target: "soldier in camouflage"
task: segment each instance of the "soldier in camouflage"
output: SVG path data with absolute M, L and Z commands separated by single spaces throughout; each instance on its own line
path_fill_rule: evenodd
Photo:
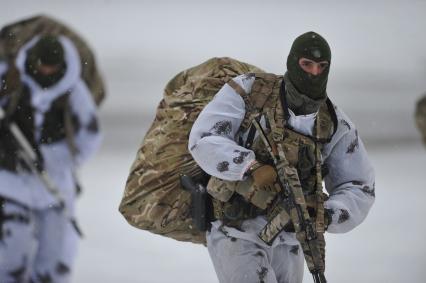
M 77 183 L 73 171 L 83 162 L 96 151 L 100 144 L 100 135 L 97 122 L 96 106 L 88 87 L 81 77 L 82 67 L 79 53 L 73 42 L 67 36 L 35 35 L 19 49 L 15 60 L 0 61 L 1 90 L 0 105 L 8 115 L 0 123 L 0 282 L 8 283 L 17 282 L 69 282 L 78 238 L 74 217 L 74 207 Z M 9 122 L 15 123 L 21 130 L 38 157 L 38 166 L 48 174 L 64 200 L 64 208 L 59 202 L 46 188 L 37 175 L 28 168 L 18 155 L 19 148 L 9 129 Z
M 344 233 L 353 229 L 365 219 L 375 199 L 374 172 L 364 146 L 354 125 L 346 115 L 329 100 L 326 89 L 331 60 L 331 52 L 327 41 L 317 33 L 308 32 L 295 39 L 287 59 L 287 71 L 283 77 L 270 74 L 247 74 L 236 77 L 223 86 L 213 99 L 202 111 L 193 125 L 189 139 L 188 148 L 197 164 L 211 176 L 207 189 L 213 200 L 213 211 L 216 219 L 207 235 L 207 246 L 220 283 L 241 282 L 302 282 L 304 253 L 296 235 L 294 226 L 290 222 L 276 233 L 260 237 L 266 227 L 271 227 L 270 221 L 274 216 L 277 197 L 282 189 L 277 182 L 277 171 L 256 128 L 246 125 L 254 108 L 261 114 L 256 117 L 270 139 L 275 141 L 278 148 L 282 150 L 288 162 L 288 168 L 296 171 L 296 183 L 301 186 L 308 210 L 318 233 Z M 322 180 L 329 195 L 322 198 Z

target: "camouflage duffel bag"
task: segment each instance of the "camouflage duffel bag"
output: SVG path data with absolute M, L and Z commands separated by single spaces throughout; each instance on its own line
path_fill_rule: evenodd
M 190 212 L 191 194 L 181 188 L 180 175 L 185 174 L 195 178 L 200 177 L 203 173 L 200 167 L 196 164 L 188 150 L 188 138 L 192 125 L 203 108 L 227 81 L 236 76 L 245 73 L 263 71 L 251 65 L 229 58 L 213 58 L 205 62 L 178 74 L 166 85 L 164 96 L 157 109 L 155 120 L 146 134 L 130 171 L 121 203 L 119 209 L 128 222 L 135 227 L 178 240 L 205 244 L 205 232 L 198 231 L 193 225 Z
M 65 25 L 56 20 L 46 16 L 40 15 L 9 24 L 1 29 L 0 34 L 0 58 L 14 61 L 18 53 L 19 49 L 36 35 L 62 35 L 66 36 L 75 44 L 80 56 L 82 67 L 82 78 L 86 83 L 97 105 L 100 105 L 105 96 L 105 87 L 101 76 L 96 65 L 95 58 L 93 53 L 88 45 L 80 36 Z

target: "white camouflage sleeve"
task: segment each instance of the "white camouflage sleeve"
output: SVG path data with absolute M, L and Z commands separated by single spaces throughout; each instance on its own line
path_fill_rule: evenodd
M 354 125 L 343 112 L 336 110 L 338 121 L 338 129 L 331 142 L 324 147 L 323 154 L 325 158 L 325 163 L 328 168 L 328 173 L 324 179 L 326 188 L 331 197 L 325 202 L 325 208 L 328 209 L 332 216 L 332 220 L 328 227 L 328 232 L 333 233 L 344 233 L 350 231 L 361 223 L 366 217 L 375 199 L 375 179 L 374 170 L 369 159 L 365 148 Z
M 255 154 L 251 151 L 237 144 L 235 137 L 244 118 L 245 112 L 245 104 L 241 96 L 231 87 L 226 83 L 215 96 L 211 102 L 206 105 L 199 115 L 192 128 L 189 138 L 189 143 L 188 148 L 197 164 L 207 173 L 218 178 L 231 181 L 242 180 L 244 174 L 248 168 L 255 159 Z M 244 74 L 233 79 L 248 93 L 250 92 L 254 79 Z

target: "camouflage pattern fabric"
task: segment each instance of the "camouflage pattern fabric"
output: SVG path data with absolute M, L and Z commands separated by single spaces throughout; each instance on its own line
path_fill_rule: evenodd
M 94 98 L 95 103 L 98 105 L 102 102 L 105 96 L 105 89 L 103 81 L 96 64 L 94 55 L 90 48 L 81 36 L 74 32 L 70 28 L 56 20 L 44 15 L 40 15 L 10 24 L 4 27 L 0 30 L 0 60 L 6 60 L 13 63 L 20 48 L 27 42 L 37 35 L 63 35 L 68 37 L 75 45 L 80 55 L 82 67 L 82 77 L 89 88 Z M 14 79 L 19 81 L 19 77 Z
M 321 168 L 321 153 L 322 143 L 329 141 L 334 133 L 334 125 L 329 101 L 321 104 L 315 125 L 314 137 L 308 137 L 286 127 L 285 111 L 279 100 L 282 77 L 271 74 L 260 73 L 254 74 L 255 78 L 250 94 L 243 98 L 251 111 L 247 111 L 242 124 L 251 123 L 256 127 L 258 133 L 263 132 L 253 142 L 251 149 L 255 152 L 257 160 L 263 163 L 269 164 L 273 156 L 280 156 L 282 163 L 275 167 L 281 180 L 286 180 L 288 186 L 283 195 L 276 199 L 267 207 L 262 206 L 270 203 L 276 194 L 280 192 L 280 187 L 275 191 L 263 191 L 263 194 L 258 194 L 257 199 L 253 201 L 253 191 L 249 191 L 250 186 L 243 186 L 247 181 L 228 182 L 213 177 L 209 183 L 208 192 L 216 198 L 214 205 L 215 214 L 218 219 L 223 219 L 224 212 L 219 210 L 225 210 L 227 205 L 233 206 L 228 200 L 234 191 L 241 195 L 247 200 L 259 207 L 267 210 L 268 223 L 259 234 L 260 239 L 270 245 L 287 224 L 293 223 L 296 231 L 296 236 L 302 246 L 307 264 L 310 271 L 324 271 L 325 267 L 324 210 L 324 201 L 327 195 L 323 194 Z M 253 118 L 257 115 L 264 115 L 270 128 L 260 130 L 258 125 Z M 295 203 L 291 204 L 292 209 L 288 210 L 283 203 L 289 202 L 288 195 L 289 191 L 293 194 Z M 312 223 L 312 230 L 305 231 L 298 214 L 303 217 L 303 221 Z M 239 219 L 235 223 L 246 218 L 245 214 L 239 213 Z M 311 217 L 308 212 L 308 207 L 314 212 L 315 216 Z
M 119 209 L 128 222 L 135 227 L 178 240 L 205 244 L 205 233 L 197 230 L 193 227 L 189 209 L 190 203 L 190 194 L 182 189 L 179 180 L 180 174 L 184 174 L 197 178 L 203 173 L 187 149 L 188 145 L 188 136 L 193 124 L 201 110 L 213 97 L 225 83 L 235 76 L 245 73 L 263 71 L 256 67 L 230 58 L 212 58 L 206 62 L 177 74 L 167 85 L 164 92 L 164 98 L 158 106 L 155 119 L 153 123 L 145 136 L 129 174 L 124 193 Z
M 426 96 L 425 96 L 422 98 L 417 102 L 415 116 L 417 126 L 422 136 L 424 144 L 426 145 Z
M 279 156 L 281 163 L 276 168 L 282 184 L 287 183 L 289 189 L 283 194 L 292 193 L 295 203 L 291 205 L 291 209 L 287 211 L 282 207 L 272 205 L 269 209 L 268 215 L 269 221 L 259 235 L 262 240 L 270 244 L 283 228 L 291 221 L 295 228 L 297 237 L 304 251 L 306 261 L 310 271 L 324 271 L 325 267 L 324 210 L 324 201 L 326 197 L 323 192 L 321 170 L 321 152 L 322 144 L 330 140 L 334 132 L 334 126 L 331 115 L 328 101 L 321 104 L 315 125 L 315 138 L 309 138 L 286 127 L 286 123 L 283 105 L 278 102 L 280 95 L 281 76 L 269 77 L 264 74 L 259 74 L 253 85 L 252 94 L 264 93 L 268 99 L 262 100 L 263 112 L 269 122 L 271 131 L 269 134 L 259 129 L 259 142 L 255 140 L 252 145 L 257 159 L 266 162 L 270 157 Z M 301 224 L 300 216 L 307 222 L 312 223 L 312 231 L 305 231 Z M 308 212 L 308 206 L 315 212 L 315 217 L 311 217 Z M 300 207 L 300 211 L 296 210 L 296 206 Z M 284 198 L 284 202 L 289 200 Z
M 295 167 L 290 164 L 284 152 L 285 140 L 283 142 L 278 133 L 274 133 L 274 141 L 268 140 L 259 124 L 255 124 L 261 137 L 271 156 L 274 160 L 280 182 L 282 184 L 286 198 L 283 200 L 284 204 L 280 210 L 274 209 L 275 215 L 267 215 L 271 218 L 268 223 L 259 234 L 260 239 L 271 245 L 273 239 L 279 234 L 290 221 L 293 223 L 297 238 L 302 247 L 308 268 L 313 274 L 317 272 L 323 272 L 325 268 L 325 241 L 323 235 L 324 231 L 317 231 L 312 224 L 312 220 L 308 212 L 308 208 L 304 193 L 304 189 L 301 184 L 298 171 Z M 323 200 L 319 200 L 316 206 L 323 206 Z M 319 146 L 315 149 L 319 152 Z M 323 218 L 320 222 L 324 222 Z M 318 185 L 317 189 L 321 188 Z

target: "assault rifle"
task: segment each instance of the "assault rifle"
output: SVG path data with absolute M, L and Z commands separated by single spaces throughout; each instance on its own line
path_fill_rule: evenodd
M 41 181 L 45 186 L 48 191 L 57 199 L 60 208 L 64 210 L 65 215 L 70 221 L 72 225 L 80 236 L 82 236 L 82 233 L 75 220 L 75 219 L 70 216 L 67 208 L 66 207 L 64 198 L 51 179 L 46 170 L 41 169 L 40 164 L 38 157 L 36 153 L 16 123 L 12 121 L 5 121 L 5 125 L 10 132 L 17 143 L 19 147 L 18 156 L 24 163 Z M 4 109 L 0 106 L 0 121 L 7 119 Z
M 273 240 L 289 223 L 293 223 L 297 238 L 301 244 L 308 267 L 313 277 L 315 283 L 327 283 L 326 279 L 324 275 L 325 264 L 321 252 L 320 240 L 324 241 L 323 234 L 317 233 L 312 222 L 309 215 L 300 182 L 295 168 L 290 168 L 289 164 L 282 150 L 278 150 L 276 145 L 270 142 L 258 121 L 253 118 L 253 123 L 269 153 L 274 163 L 277 173 L 280 185 L 283 191 L 284 197 L 280 202 L 280 208 L 264 229 L 259 233 L 259 237 L 265 242 L 270 244 Z

